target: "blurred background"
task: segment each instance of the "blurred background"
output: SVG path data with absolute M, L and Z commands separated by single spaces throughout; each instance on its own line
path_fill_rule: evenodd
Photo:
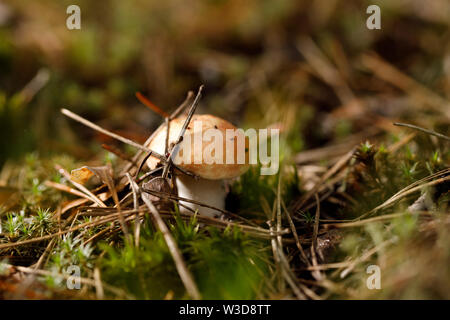
M 173 111 L 184 99 L 187 92 L 205 83 L 205 93 L 198 112 L 218 115 L 242 127 L 264 127 L 282 121 L 291 130 L 290 143 L 293 152 L 337 142 L 359 133 L 358 139 L 371 136 L 388 127 L 386 119 L 416 119 L 419 123 L 448 131 L 441 117 L 423 117 L 423 115 L 438 115 L 448 107 L 445 98 L 450 98 L 450 3 L 446 0 L 423 1 L 419 0 L 372 1 L 354 0 L 277 1 L 257 0 L 153 1 L 131 0 L 76 1 L 81 9 L 81 30 L 68 30 L 66 26 L 66 8 L 75 1 L 41 0 L 37 1 L 1 0 L 0 9 L 0 166 L 9 159 L 13 161 L 32 151 L 38 151 L 41 156 L 50 153 L 69 153 L 79 159 L 90 159 L 101 151 L 99 146 L 106 138 L 63 117 L 58 110 L 65 107 L 107 128 L 142 143 L 161 121 L 160 117 L 138 102 L 134 94 L 139 90 L 164 111 Z M 381 7 L 381 30 L 369 30 L 366 26 L 366 9 L 371 3 Z

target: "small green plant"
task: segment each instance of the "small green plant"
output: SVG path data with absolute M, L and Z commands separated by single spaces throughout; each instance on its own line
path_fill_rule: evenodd
M 6 220 L 1 228 L 6 231 L 9 237 L 15 238 L 23 240 L 35 236 L 41 236 L 50 232 L 54 226 L 54 223 L 52 219 L 52 215 L 49 209 L 43 209 L 39 208 L 34 216 L 26 217 L 24 210 L 18 213 L 14 212 L 10 212 L 6 214 Z
M 44 210 L 40 208 L 37 211 L 36 217 L 35 215 L 34 218 L 34 224 L 39 231 L 40 235 L 41 236 L 53 226 L 52 215 L 49 209 Z
M 312 224 L 314 222 L 315 218 L 315 216 L 308 211 L 309 212 L 301 212 L 300 215 L 304 218 L 306 223 L 308 224 Z

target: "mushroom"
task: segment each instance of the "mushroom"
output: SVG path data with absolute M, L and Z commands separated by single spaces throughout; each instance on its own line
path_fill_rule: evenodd
M 184 133 L 183 139 L 177 147 L 179 151 L 174 153 L 173 162 L 179 167 L 197 176 L 193 177 L 181 173 L 174 178 L 179 197 L 197 201 L 224 211 L 226 192 L 224 186 L 224 180 L 233 178 L 241 175 L 249 168 L 248 161 L 248 141 L 242 132 L 226 120 L 210 115 L 194 115 Z M 167 126 L 162 126 L 157 131 L 147 147 L 161 154 L 165 153 L 167 130 Z M 187 117 L 180 117 L 170 121 L 169 126 L 168 150 L 174 147 Z M 200 214 L 212 217 L 218 217 L 218 211 L 211 208 L 201 206 L 188 202 L 180 200 L 180 212 L 187 212 L 191 210 L 198 210 Z M 151 156 L 147 161 L 148 168 L 153 169 L 159 164 L 160 160 Z M 237 155 L 243 141 L 245 153 L 244 160 Z M 233 136 L 227 136 L 227 129 L 233 129 Z M 222 152 L 212 147 L 213 142 L 217 146 L 222 148 Z M 219 137 L 223 140 L 216 141 Z

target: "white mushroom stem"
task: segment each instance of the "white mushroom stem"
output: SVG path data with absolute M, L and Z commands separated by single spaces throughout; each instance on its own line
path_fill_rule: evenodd
M 224 187 L 223 180 L 210 180 L 201 178 L 195 179 L 186 175 L 181 175 L 176 177 L 176 184 L 178 191 L 178 196 L 184 198 L 191 199 L 222 210 L 225 210 L 225 204 L 226 192 Z M 190 208 L 195 211 L 198 210 L 199 214 L 204 216 L 215 217 L 219 216 L 221 214 L 216 210 L 185 201 L 180 201 L 181 204 Z M 191 212 L 183 206 L 179 207 L 181 213 L 186 213 Z

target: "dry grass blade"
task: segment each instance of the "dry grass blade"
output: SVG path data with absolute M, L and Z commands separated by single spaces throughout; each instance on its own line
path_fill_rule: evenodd
M 138 197 L 139 191 L 139 187 L 132 179 L 131 175 L 128 172 L 126 175 L 129 181 L 132 190 L 133 196 L 133 198 L 134 210 L 138 211 L 139 207 Z M 134 233 L 135 241 L 135 246 L 139 248 L 140 228 L 140 222 L 139 215 L 136 215 L 135 224 L 135 229 Z
M 269 229 L 271 233 L 272 238 L 271 243 L 275 261 L 280 270 L 283 277 L 297 298 L 301 300 L 307 300 L 306 296 L 300 290 L 296 283 L 295 278 L 290 269 L 289 264 L 286 259 L 284 254 L 281 250 L 278 244 L 277 238 L 275 235 L 275 231 L 272 225 L 272 221 L 268 220 L 267 223 L 269 225 Z
M 378 135 L 382 131 L 377 127 L 369 127 L 358 133 L 351 135 L 343 140 L 342 142 L 330 144 L 320 148 L 305 150 L 298 153 L 295 157 L 295 163 L 300 164 L 315 162 L 319 162 L 325 159 L 334 164 L 336 162 L 344 155 L 361 142 Z
M 388 153 L 394 153 L 398 151 L 401 147 L 405 145 L 410 141 L 416 136 L 416 135 L 415 131 L 414 133 L 411 133 L 403 138 L 397 142 L 391 145 L 387 148 Z
M 314 267 L 318 265 L 317 258 L 316 250 L 317 248 L 317 240 L 319 227 L 320 211 L 320 200 L 317 194 L 315 194 L 316 201 L 317 203 L 315 216 L 312 241 L 311 250 L 312 263 Z M 318 271 L 313 271 L 312 274 L 317 281 L 319 281 L 323 279 L 323 275 L 317 270 Z
M 280 256 L 280 260 L 284 268 L 283 273 L 285 274 L 285 278 L 288 282 L 298 298 L 302 300 L 305 296 L 299 290 L 296 284 L 296 277 L 290 266 L 289 262 L 286 257 L 283 250 L 283 245 L 281 231 L 281 200 L 282 196 L 281 191 L 281 185 L 282 175 L 280 172 L 279 177 L 277 191 L 276 195 L 277 197 L 276 202 L 277 234 L 277 246 L 278 250 L 277 251 Z M 301 284 L 298 285 L 306 295 L 310 298 L 315 300 L 320 299 L 314 292 L 305 286 Z
M 89 201 L 92 201 L 89 199 L 80 198 L 69 202 L 70 203 L 65 204 L 61 209 L 60 214 L 61 215 L 67 212 L 72 209 L 85 204 Z
M 150 152 L 145 155 L 145 156 L 141 161 L 139 166 L 135 174 L 135 179 L 137 179 L 142 169 L 146 163 L 148 159 L 152 154 L 151 152 Z M 153 171 L 153 172 L 157 171 L 158 168 L 155 168 Z M 129 172 L 125 173 L 126 174 Z
M 98 267 L 97 266 L 94 270 L 93 276 L 94 276 L 95 287 L 96 291 L 97 299 L 101 300 L 104 299 L 104 294 L 103 287 L 100 274 L 100 271 Z
M 359 227 L 373 222 L 389 220 L 397 218 L 403 216 L 407 215 L 411 215 L 411 213 L 409 212 L 401 212 L 403 213 L 399 213 L 387 214 L 375 217 L 352 222 L 332 223 L 328 223 L 323 225 L 323 227 L 327 229 L 330 228 L 346 228 Z M 413 214 L 417 214 L 423 216 L 429 216 L 433 215 L 429 212 L 416 212 Z
M 326 172 L 311 190 L 310 190 L 295 203 L 293 207 L 294 213 L 301 209 L 304 204 L 319 190 L 323 183 L 327 180 L 337 172 L 342 169 L 353 156 L 356 149 L 357 148 L 353 148 L 352 150 L 345 155 Z
M 270 231 L 266 229 L 259 227 L 255 227 L 243 224 L 206 216 L 197 215 L 193 213 L 179 213 L 181 218 L 188 221 L 194 217 L 201 223 L 205 225 L 209 225 L 217 227 L 224 229 L 229 227 L 233 227 L 238 228 L 244 232 L 254 237 L 265 239 L 270 239 Z M 112 208 L 102 208 L 84 207 L 80 207 L 80 210 L 88 210 L 85 212 L 80 212 L 78 216 L 89 216 L 94 217 L 111 215 L 113 213 L 117 213 L 117 211 Z M 128 215 L 139 214 L 143 212 L 147 207 L 145 205 L 136 210 L 126 210 L 122 211 L 123 214 Z M 169 211 L 160 211 L 162 217 L 173 218 L 173 212 Z M 290 230 L 284 229 L 279 233 L 282 235 L 288 234 Z M 274 232 L 275 237 L 279 234 Z M 284 238 L 283 241 L 287 241 Z
M 47 180 L 44 183 L 45 186 L 49 187 L 62 191 L 69 193 L 76 196 L 81 197 L 94 202 L 93 199 L 84 193 L 70 187 L 63 184 L 62 184 Z
M 196 284 L 193 279 L 192 275 L 188 269 L 180 251 L 174 239 L 167 226 L 161 217 L 158 211 L 151 201 L 149 196 L 141 193 L 141 197 L 144 202 L 150 211 L 154 219 L 159 230 L 162 234 L 171 254 L 175 264 L 176 268 L 181 279 L 187 291 L 191 298 L 198 300 L 202 298 Z
M 450 168 L 448 168 L 437 172 L 422 179 L 418 180 L 396 193 L 393 197 L 396 196 L 400 195 L 402 193 L 419 185 L 429 181 L 447 176 L 449 173 L 450 175 Z
M 352 261 L 345 261 L 343 262 L 338 262 L 334 263 L 322 264 L 315 266 L 309 266 L 305 269 L 307 270 L 310 271 L 321 270 L 319 271 L 324 270 L 335 269 L 344 268 L 348 266 L 354 262 Z
M 450 102 L 440 96 L 400 71 L 395 67 L 384 60 L 375 54 L 364 54 L 361 58 L 362 64 L 373 72 L 377 77 L 401 89 L 414 98 L 434 109 L 438 113 L 442 114 L 448 118 L 450 118 Z
M 415 125 L 403 123 L 394 123 L 395 126 L 399 126 L 406 127 L 420 131 L 437 137 L 445 140 L 450 141 L 450 137 L 447 136 L 436 132 L 431 130 L 420 127 Z
M 184 202 L 188 202 L 191 203 L 207 208 L 212 209 L 227 215 L 233 218 L 235 218 L 254 226 L 258 226 L 257 224 L 232 212 L 225 210 L 194 200 L 182 197 L 176 196 L 176 195 L 164 192 L 142 188 L 142 191 L 151 194 L 158 196 L 163 196 L 169 199 L 176 200 L 180 200 Z
M 166 132 L 165 142 L 164 149 L 164 154 L 166 155 L 169 149 L 169 145 L 170 129 L 170 120 L 167 116 L 167 118 L 165 118 Z M 164 167 L 163 173 L 162 174 L 162 178 L 166 179 L 169 172 L 169 167 L 170 167 L 167 163 Z M 171 161 L 169 155 L 169 162 Z
M 83 192 L 93 201 L 97 204 L 102 207 L 106 207 L 106 205 L 95 195 L 80 183 L 73 181 L 73 180 L 68 172 L 59 165 L 56 164 L 55 167 L 58 171 L 60 173 L 71 183 L 76 187 Z
M 348 85 L 337 69 L 336 69 L 310 37 L 303 37 L 298 41 L 297 48 L 301 52 L 308 62 L 317 73 L 321 79 L 332 87 L 343 104 L 346 104 L 356 102 L 356 98 Z
M 45 68 L 41 68 L 37 73 L 33 79 L 21 90 L 19 94 L 22 96 L 25 102 L 30 102 L 37 93 L 47 84 L 50 79 L 50 73 L 49 69 Z
M 84 166 L 89 170 L 95 174 L 102 182 L 106 184 L 111 192 L 113 200 L 118 210 L 119 216 L 119 221 L 122 229 L 124 233 L 126 239 L 129 239 L 129 234 L 127 226 L 124 221 L 124 218 L 120 212 L 121 211 L 120 204 L 117 192 L 112 175 L 110 172 L 110 168 L 106 166 L 98 167 L 94 167 Z
M 264 233 L 269 233 L 269 230 L 259 227 L 257 224 L 234 213 L 211 206 L 208 205 L 201 202 L 178 196 L 165 192 L 158 191 L 141 188 L 142 191 L 159 197 L 164 197 L 168 199 L 176 200 L 180 200 L 186 202 L 192 203 L 201 206 L 213 209 L 230 216 L 238 219 L 249 224 L 248 228 L 250 228 L 250 224 L 254 229 Z M 279 233 L 284 234 L 289 233 L 289 229 L 284 229 Z M 229 223 L 228 221 L 223 223 Z M 205 216 L 201 218 L 206 218 Z
M 292 233 L 294 237 L 296 245 L 300 252 L 302 258 L 304 263 L 305 262 L 308 266 L 310 264 L 299 238 L 295 225 L 293 221 L 290 213 L 286 206 L 286 205 L 283 199 L 281 199 L 281 203 L 284 211 L 289 223 L 291 230 Z
M 366 252 L 362 255 L 349 264 L 349 266 L 339 274 L 341 278 L 345 278 L 358 264 L 363 262 L 367 260 L 370 257 L 377 252 L 390 244 L 395 243 L 398 239 L 395 237 L 391 238 L 391 239 L 384 241 Z
M 363 214 L 359 217 L 353 220 L 357 221 L 362 219 L 382 209 L 388 208 L 396 203 L 403 198 L 407 196 L 423 189 L 424 188 L 436 185 L 450 180 L 450 168 L 449 168 L 436 173 L 418 181 L 404 188 L 391 197 L 383 203 L 375 208 Z
M 63 108 L 61 109 L 61 113 L 93 129 L 124 143 L 132 146 L 139 149 L 150 153 L 151 152 L 153 156 L 166 163 L 165 157 L 131 140 L 123 137 L 117 134 L 111 132 L 87 120 L 72 112 L 68 110 Z
M 282 237 L 280 233 L 281 229 L 281 222 L 282 224 L 281 217 L 281 179 L 282 175 L 280 172 L 279 176 L 277 188 L 276 197 L 276 223 L 277 239 L 280 250 L 283 250 L 282 243 Z

